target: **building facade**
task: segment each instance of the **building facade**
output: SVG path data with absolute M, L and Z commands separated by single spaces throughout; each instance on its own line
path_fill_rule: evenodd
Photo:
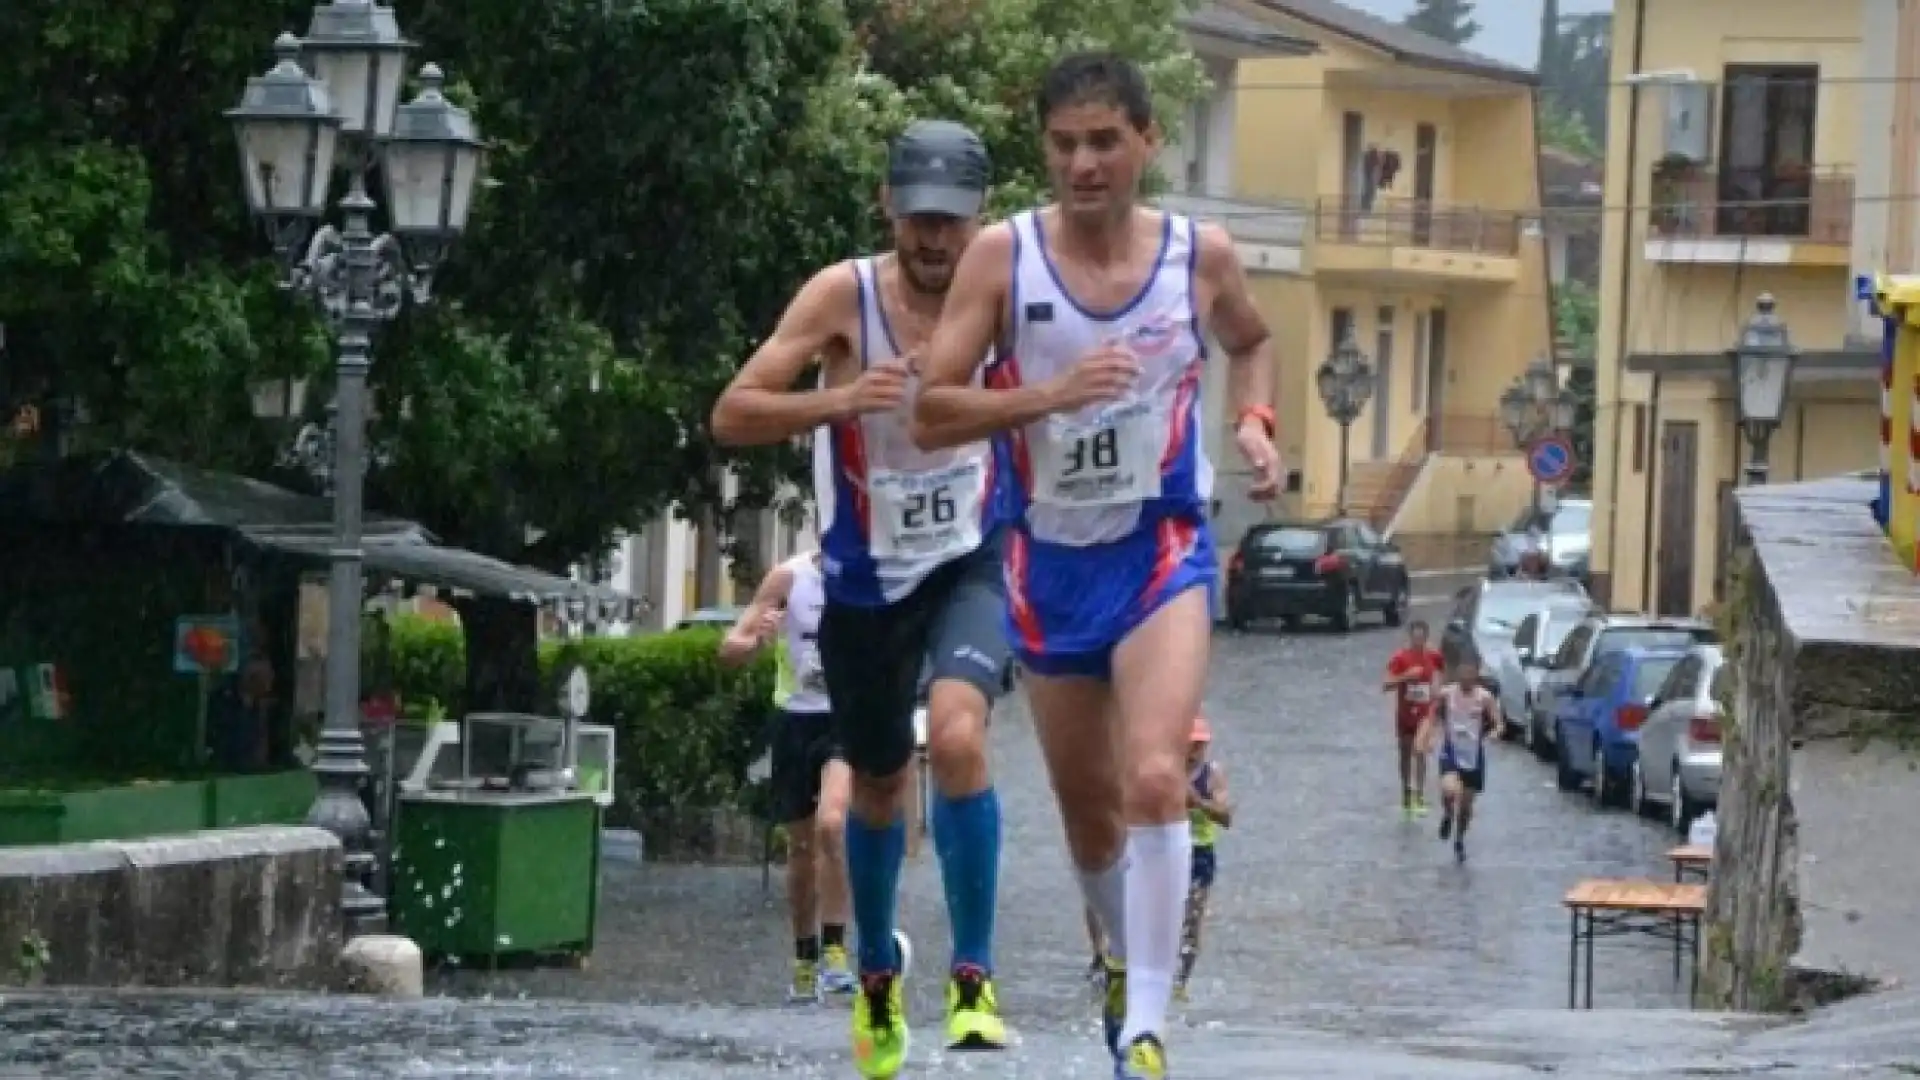
M 1691 615 L 1713 603 L 1730 535 L 1730 497 L 1747 450 L 1738 429 L 1728 352 L 1762 293 L 1770 293 L 1802 354 L 1771 454 L 1773 480 L 1812 478 L 1876 466 L 1880 423 L 1878 329 L 1864 325 L 1853 292 L 1854 268 L 1897 269 L 1889 217 L 1907 216 L 1905 257 L 1912 266 L 1911 206 L 1861 193 L 1888 191 L 1893 102 L 1894 46 L 1899 4 L 1841 0 L 1815 6 L 1788 0 L 1620 0 L 1616 7 L 1606 174 L 1597 377 L 1594 568 L 1596 592 L 1615 609 Z M 1889 17 L 1882 42 L 1865 49 L 1870 9 Z M 1871 207 L 1872 222 L 1861 221 L 1855 207 Z
M 1281 449 L 1297 476 L 1282 511 L 1319 517 L 1338 509 L 1342 437 L 1319 400 L 1314 374 L 1344 334 L 1351 332 L 1376 372 L 1371 399 L 1349 433 L 1347 509 L 1399 534 L 1482 534 L 1505 523 L 1524 503 L 1531 488 L 1510 436 L 1497 422 L 1498 395 L 1534 358 L 1550 352 L 1550 285 L 1540 222 L 1534 76 L 1328 0 L 1221 0 L 1208 10 L 1312 44 L 1277 55 L 1242 55 L 1229 64 L 1202 39 L 1194 47 L 1215 66 L 1216 93 L 1168 150 L 1173 205 L 1204 216 L 1214 211 L 1239 240 L 1261 215 L 1299 214 L 1303 254 L 1296 268 L 1249 266 L 1254 291 L 1275 332 Z

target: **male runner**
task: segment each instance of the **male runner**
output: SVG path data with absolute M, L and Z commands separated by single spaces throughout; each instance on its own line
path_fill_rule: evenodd
M 1485 741 L 1488 735 L 1500 733 L 1503 723 L 1497 698 L 1480 683 L 1478 659 L 1469 654 L 1455 663 L 1454 681 L 1442 688 L 1436 712 L 1428 723 L 1438 726 L 1437 737 L 1440 741 L 1439 763 L 1443 803 L 1443 818 L 1438 829 L 1442 842 L 1451 836 L 1456 861 L 1465 861 L 1464 839 L 1472 820 L 1475 799 L 1485 786 Z
M 1181 961 L 1174 992 L 1176 999 L 1185 1001 L 1192 971 L 1197 962 L 1210 893 L 1217 874 L 1217 841 L 1220 830 L 1233 827 L 1233 808 L 1225 767 L 1212 753 L 1211 727 L 1203 717 L 1194 719 L 1188 762 L 1190 784 L 1187 800 L 1193 848 L 1189 891 L 1187 896 L 1180 954 Z
M 1006 559 L 1009 633 L 1020 661 L 1085 899 L 1106 927 L 1115 963 L 1105 1011 L 1120 1078 L 1165 1077 L 1166 1014 L 1177 972 L 1191 845 L 1186 809 L 1188 740 L 1207 670 L 1216 561 L 1206 516 L 1213 488 L 1199 397 L 1210 328 L 1230 360 L 1231 421 L 1239 450 L 1252 469 L 1251 495 L 1269 499 L 1277 490 L 1269 336 L 1227 233 L 1139 204 L 1139 182 L 1160 144 L 1146 81 L 1137 65 L 1112 53 L 1081 53 L 1061 59 L 1046 73 L 1036 101 L 1056 202 L 985 230 L 962 258 L 947 305 L 925 354 L 913 436 L 924 447 L 967 445 L 991 433 L 1012 483 Z M 971 386 L 990 349 L 986 389 Z
M 1001 830 L 1000 806 L 988 776 L 984 741 L 989 705 L 1000 694 L 1008 650 L 1001 630 L 1006 593 L 1000 562 L 1003 487 L 986 437 L 932 453 L 917 448 L 908 432 L 915 357 L 930 333 L 962 253 L 975 236 L 988 182 L 989 157 L 977 135 L 956 123 L 921 120 L 892 144 L 883 201 L 893 229 L 894 252 L 833 265 L 817 274 L 793 300 L 774 333 L 747 363 L 714 408 L 716 438 L 730 445 L 769 444 L 828 425 L 815 441 L 815 491 L 821 519 L 827 602 L 820 629 L 822 659 L 842 746 L 855 775 L 847 842 L 862 989 L 853 1012 L 853 1055 L 863 1077 L 892 1077 L 905 1061 L 909 1038 L 902 987 L 911 948 L 895 929 L 895 901 L 906 845 L 902 798 L 914 749 L 913 714 L 922 664 L 930 662 L 929 755 L 936 793 L 931 818 L 955 942 L 947 990 L 947 1043 L 955 1049 L 1002 1049 L 1008 1041 L 990 978 Z M 793 391 L 793 383 L 816 361 L 823 367 L 818 389 Z
M 1407 645 L 1395 652 L 1389 660 L 1382 689 L 1395 694 L 1395 735 L 1401 791 L 1401 812 L 1407 818 L 1426 814 L 1426 758 L 1433 748 L 1419 739 L 1426 719 L 1433 706 L 1434 694 L 1445 674 L 1445 663 L 1441 653 L 1429 645 L 1429 626 L 1424 620 L 1416 620 L 1409 624 Z
M 824 601 L 820 554 L 813 552 L 795 556 L 767 572 L 746 610 L 720 644 L 720 660 L 729 665 L 744 663 L 769 641 L 776 641 L 777 676 L 773 699 L 781 714 L 771 744 L 773 818 L 786 826 L 789 846 L 787 864 L 788 901 L 795 938 L 794 970 L 787 1000 L 793 1003 L 818 1001 L 822 993 L 851 993 L 856 986 L 845 942 L 849 901 L 844 846 L 845 823 L 850 793 L 850 771 L 834 743 L 829 703 L 816 635 Z

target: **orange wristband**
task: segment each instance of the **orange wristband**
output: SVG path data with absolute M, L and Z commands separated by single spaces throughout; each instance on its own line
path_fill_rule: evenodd
M 1250 419 L 1256 419 L 1263 425 L 1269 438 L 1273 437 L 1276 431 L 1276 418 L 1274 410 L 1270 406 L 1262 405 L 1251 405 L 1243 408 L 1239 412 L 1236 427 Z

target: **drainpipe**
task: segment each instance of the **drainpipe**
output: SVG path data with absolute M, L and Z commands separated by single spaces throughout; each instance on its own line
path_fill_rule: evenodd
M 1625 359 L 1629 351 L 1631 292 L 1635 259 L 1631 249 L 1633 208 L 1637 195 L 1638 156 L 1641 86 L 1635 82 L 1630 84 L 1626 140 L 1627 172 L 1624 197 L 1618 204 L 1624 206 L 1622 254 L 1619 276 L 1619 314 L 1616 321 L 1617 371 L 1615 395 L 1616 434 L 1624 422 L 1622 386 L 1625 380 Z M 1625 440 L 1616 436 L 1612 446 L 1613 462 L 1608 493 L 1610 561 L 1616 563 L 1619 550 L 1619 513 L 1618 502 L 1622 462 L 1621 445 Z M 1630 56 L 1630 70 L 1637 72 L 1643 67 L 1647 0 L 1634 0 L 1634 30 Z M 1607 567 L 1609 607 L 1613 604 L 1613 582 L 1618 574 L 1614 565 Z

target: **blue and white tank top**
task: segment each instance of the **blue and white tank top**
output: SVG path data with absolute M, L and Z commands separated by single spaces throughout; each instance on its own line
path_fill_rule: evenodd
M 1081 547 L 1116 541 L 1175 516 L 1203 517 L 1212 492 L 1213 471 L 1202 446 L 1201 386 L 1207 352 L 1194 289 L 1199 239 L 1192 219 L 1166 214 L 1158 259 L 1134 298 L 1108 313 L 1089 310 L 1068 292 L 1048 252 L 1039 210 L 1013 217 L 1014 247 L 1011 351 L 989 368 L 989 386 L 1037 385 L 1068 370 L 1091 350 L 1109 342 L 1131 351 L 1143 368 L 1134 392 L 1123 400 L 1049 417 L 1009 433 L 996 444 L 1010 479 L 1007 515 L 1036 542 Z
M 827 595 L 836 602 L 871 608 L 904 598 L 936 568 L 975 551 L 998 522 L 1002 500 L 994 451 L 988 441 L 930 452 L 917 449 L 909 434 L 909 416 L 918 387 L 918 374 L 911 376 L 905 402 L 897 412 L 866 414 L 828 425 L 814 443 L 814 486 L 821 528 Z M 874 257 L 853 262 L 858 286 L 861 331 L 857 351 L 861 368 L 903 355 L 883 307 Z
M 1444 727 L 1442 757 L 1464 770 L 1471 771 L 1479 767 L 1483 752 L 1488 714 L 1491 706 L 1491 694 L 1482 686 L 1466 691 L 1456 683 L 1449 683 L 1441 690 L 1442 712 Z

